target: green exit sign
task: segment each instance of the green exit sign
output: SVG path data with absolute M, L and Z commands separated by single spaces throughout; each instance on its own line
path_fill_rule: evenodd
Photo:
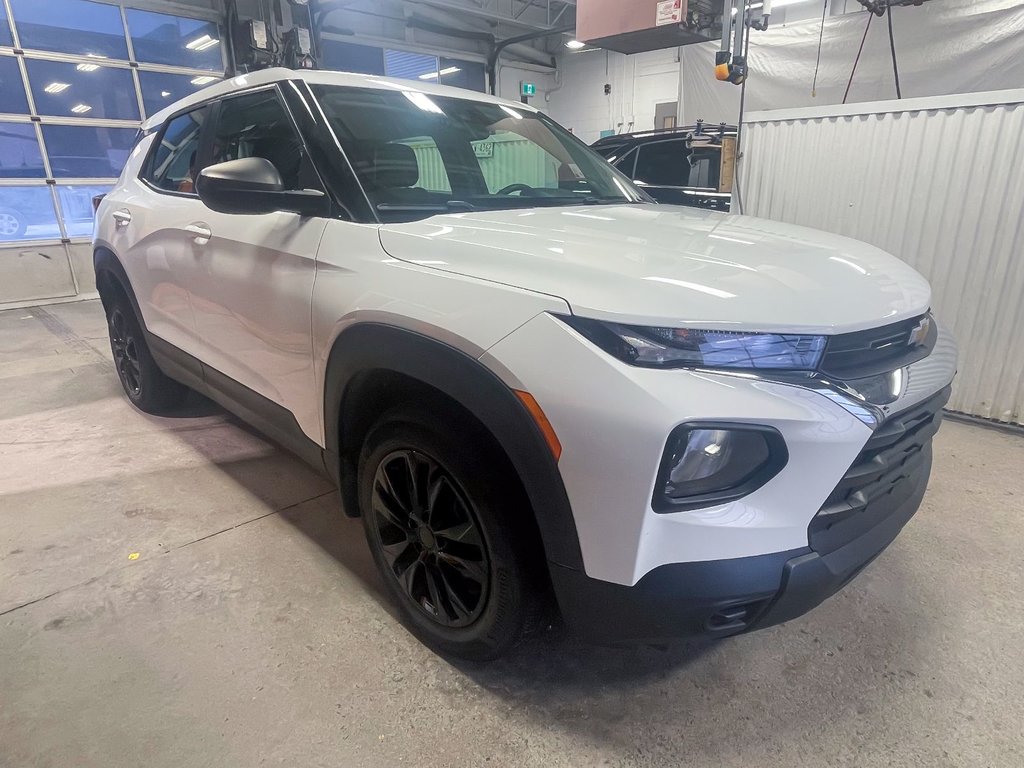
M 536 96 L 536 85 L 533 83 L 522 81 L 521 84 L 521 96 Z

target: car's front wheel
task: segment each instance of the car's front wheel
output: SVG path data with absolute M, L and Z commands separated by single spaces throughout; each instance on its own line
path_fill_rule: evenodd
M 398 605 L 406 624 L 423 642 L 441 652 L 476 660 L 493 659 L 508 650 L 535 622 L 541 606 L 543 557 L 528 535 L 531 514 L 498 451 L 475 429 L 421 408 L 404 408 L 388 413 L 368 435 L 359 464 L 359 499 L 367 540 L 390 595 Z
M 113 299 L 107 311 L 108 331 L 113 358 L 118 377 L 127 396 L 134 405 L 147 413 L 160 414 L 180 404 L 188 391 L 187 387 L 167 377 L 155 362 L 149 350 L 139 322 L 128 300 L 122 295 Z

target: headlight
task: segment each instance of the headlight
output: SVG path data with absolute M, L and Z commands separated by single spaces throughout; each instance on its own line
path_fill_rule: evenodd
M 653 508 L 659 512 L 672 512 L 724 503 L 747 495 L 766 483 L 784 467 L 788 460 L 788 453 L 781 433 L 769 427 L 755 425 L 690 423 L 682 425 L 673 431 L 667 442 L 657 480 Z
M 638 366 L 669 368 L 684 367 L 791 370 L 813 371 L 821 360 L 826 344 L 825 336 L 701 330 L 682 328 L 644 327 L 604 322 L 575 317 L 560 318 L 606 351 L 623 361 Z

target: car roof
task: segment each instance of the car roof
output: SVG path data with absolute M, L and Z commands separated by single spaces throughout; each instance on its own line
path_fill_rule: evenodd
M 537 112 L 536 108 L 529 105 L 459 88 L 379 76 L 333 71 L 309 70 L 294 70 L 276 67 L 232 77 L 198 91 L 175 102 L 147 119 L 142 125 L 144 131 L 160 125 L 171 115 L 193 106 L 246 89 L 288 80 L 303 80 L 309 83 L 335 85 L 369 89 L 388 89 L 465 99 L 486 103 L 505 105 L 522 111 Z

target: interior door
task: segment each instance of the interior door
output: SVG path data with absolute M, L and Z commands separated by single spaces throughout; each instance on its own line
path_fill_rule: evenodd
M 149 331 L 190 354 L 197 355 L 198 347 L 194 319 L 189 301 L 189 288 L 196 278 L 196 256 L 188 226 L 205 210 L 193 190 L 193 178 L 203 125 L 209 110 L 203 107 L 174 117 L 156 137 L 139 177 L 109 193 L 106 208 L 114 222 L 112 245 L 120 257 L 128 275 Z
M 285 212 L 256 215 L 222 214 L 205 207 L 194 225 L 193 239 L 198 251 L 199 278 L 191 286 L 191 301 L 196 321 L 208 383 L 216 388 L 240 384 L 289 411 L 307 436 L 318 441 L 319 430 L 310 333 L 312 291 L 316 267 L 315 257 L 327 220 Z M 275 86 L 223 100 L 212 118 L 210 163 L 255 156 L 266 158 L 276 166 L 287 190 L 322 188 L 297 130 Z

